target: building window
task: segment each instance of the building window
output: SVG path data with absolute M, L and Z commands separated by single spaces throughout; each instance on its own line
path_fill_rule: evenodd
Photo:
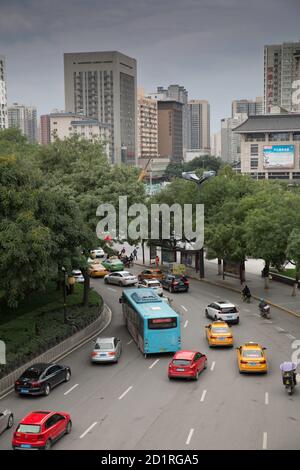
M 251 169 L 254 169 L 258 168 L 258 158 L 251 158 L 250 165 Z
M 289 172 L 269 172 L 268 174 L 268 178 L 271 179 L 289 179 Z
M 290 139 L 290 134 L 287 132 L 277 132 L 275 133 L 269 133 L 269 141 L 289 141 Z
M 249 142 L 252 142 L 265 141 L 265 133 L 248 133 L 250 134 L 246 134 L 246 138 L 245 140 Z
M 250 149 L 251 156 L 258 156 L 258 145 L 256 144 L 251 144 L 251 151 Z
M 293 140 L 296 141 L 300 140 L 300 132 L 295 132 L 293 135 Z

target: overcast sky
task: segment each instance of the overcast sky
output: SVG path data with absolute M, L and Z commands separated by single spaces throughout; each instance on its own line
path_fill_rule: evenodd
M 159 84 L 165 86 L 175 83 L 186 86 L 190 99 L 207 99 L 211 105 L 212 132 L 220 129 L 220 119 L 230 115 L 232 98 L 253 98 L 263 94 L 263 45 L 300 40 L 300 0 L 96 0 L 0 0 L 0 54 L 6 55 L 8 94 L 9 104 L 16 102 L 37 106 L 39 114 L 48 113 L 54 108 L 64 109 L 63 52 L 117 50 L 137 59 L 138 67 L 138 85 L 148 92 L 154 91 Z

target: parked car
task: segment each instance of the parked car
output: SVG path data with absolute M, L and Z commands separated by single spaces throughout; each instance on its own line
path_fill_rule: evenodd
M 120 272 L 114 272 L 107 274 L 104 278 L 104 282 L 107 284 L 115 284 L 121 286 L 135 285 L 138 281 L 137 277 L 131 273 L 127 271 L 122 271 Z
M 228 323 L 239 324 L 239 313 L 237 307 L 233 304 L 227 301 L 218 301 L 210 304 L 206 307 L 205 312 L 206 317 L 214 320 L 214 321 L 218 320 L 222 320 Z
M 2 410 L 4 409 L 0 410 L 0 434 L 6 430 L 11 428 L 13 426 L 14 422 L 14 417 L 12 412 L 8 409 Z
M 95 249 L 90 251 L 91 257 L 95 256 L 93 257 L 97 258 L 101 258 L 105 257 L 105 253 L 103 249 L 100 247 L 99 247 Z
M 162 287 L 165 289 L 169 290 L 169 292 L 187 292 L 189 289 L 189 282 L 187 278 L 185 276 L 172 274 L 167 274 L 161 281 Z
M 68 382 L 71 377 L 71 371 L 70 367 L 54 363 L 38 363 L 27 368 L 15 383 L 15 392 L 21 395 L 44 395 L 48 396 L 52 389 L 63 382 Z
M 77 269 L 75 269 L 72 271 L 72 275 L 75 279 L 75 282 L 78 283 L 84 283 L 84 276 L 82 274 L 81 270 Z
M 145 279 L 138 284 L 138 288 L 142 288 L 144 287 L 153 289 L 159 296 L 161 296 L 163 295 L 163 291 L 162 286 L 159 280 L 153 279 Z
M 122 271 L 124 268 L 124 264 L 117 258 L 102 260 L 102 265 L 109 271 L 111 272 L 116 271 Z
M 139 281 L 146 279 L 159 279 L 159 280 L 163 279 L 164 275 L 164 273 L 159 269 L 151 268 L 150 268 L 143 270 L 138 276 Z
M 49 450 L 56 441 L 66 434 L 70 434 L 72 427 L 72 422 L 69 414 L 64 412 L 46 411 L 33 411 L 22 419 L 13 435 L 12 445 L 13 449 L 18 449 L 29 450 L 33 449 L 44 450 Z
M 206 355 L 201 353 L 197 351 L 185 350 L 181 350 L 176 352 L 169 366 L 168 371 L 168 375 L 169 379 L 178 377 L 187 378 L 192 378 L 198 380 L 201 371 L 207 368 L 207 359 Z
M 122 345 L 121 340 L 115 337 L 103 338 L 98 337 L 96 341 L 93 349 L 90 354 L 90 358 L 92 363 L 97 363 L 118 362 L 121 355 L 122 349 Z
M 91 265 L 88 272 L 89 272 L 90 277 L 94 278 L 98 278 L 105 277 L 108 273 L 108 271 L 102 264 L 98 263 L 94 263 L 96 264 L 91 264 Z

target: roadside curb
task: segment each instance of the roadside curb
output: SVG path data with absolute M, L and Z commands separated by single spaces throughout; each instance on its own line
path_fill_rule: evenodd
M 79 349 L 100 333 L 106 329 L 110 325 L 112 318 L 112 311 L 104 301 L 102 313 L 100 315 L 100 324 L 96 331 L 92 333 L 87 335 L 84 339 L 80 340 L 76 345 L 66 350 L 66 352 L 58 354 L 52 358 L 50 362 L 55 362 L 64 358 L 76 351 L 78 349 Z M 7 387 L 4 390 L 0 391 L 0 400 L 1 400 L 11 393 L 14 389 L 14 380 L 13 384 Z M 38 357 L 31 361 L 34 364 L 38 359 Z M 20 368 L 24 369 L 26 368 L 26 364 Z M 15 374 L 14 370 L 11 374 Z M 44 354 L 48 352 L 46 350 Z

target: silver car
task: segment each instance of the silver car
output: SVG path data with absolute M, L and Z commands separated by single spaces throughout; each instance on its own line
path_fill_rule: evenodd
M 153 289 L 159 296 L 162 296 L 163 294 L 163 289 L 161 283 L 160 284 L 159 280 L 153 279 L 144 279 L 144 280 L 140 282 L 138 286 L 139 288 L 143 288 L 144 287 Z
M 97 363 L 118 362 L 121 355 L 122 349 L 122 345 L 121 340 L 115 337 L 110 337 L 108 338 L 97 338 L 93 349 L 90 355 L 91 361 L 93 363 Z
M 14 418 L 13 414 L 10 410 L 6 409 L 7 410 L 0 410 L 0 434 L 7 429 L 9 429 L 13 426 L 14 422 Z
M 134 275 L 129 272 L 125 271 L 116 271 L 108 274 L 104 277 L 104 282 L 107 284 L 114 284 L 124 287 L 122 286 L 134 285 L 138 282 L 138 278 Z

